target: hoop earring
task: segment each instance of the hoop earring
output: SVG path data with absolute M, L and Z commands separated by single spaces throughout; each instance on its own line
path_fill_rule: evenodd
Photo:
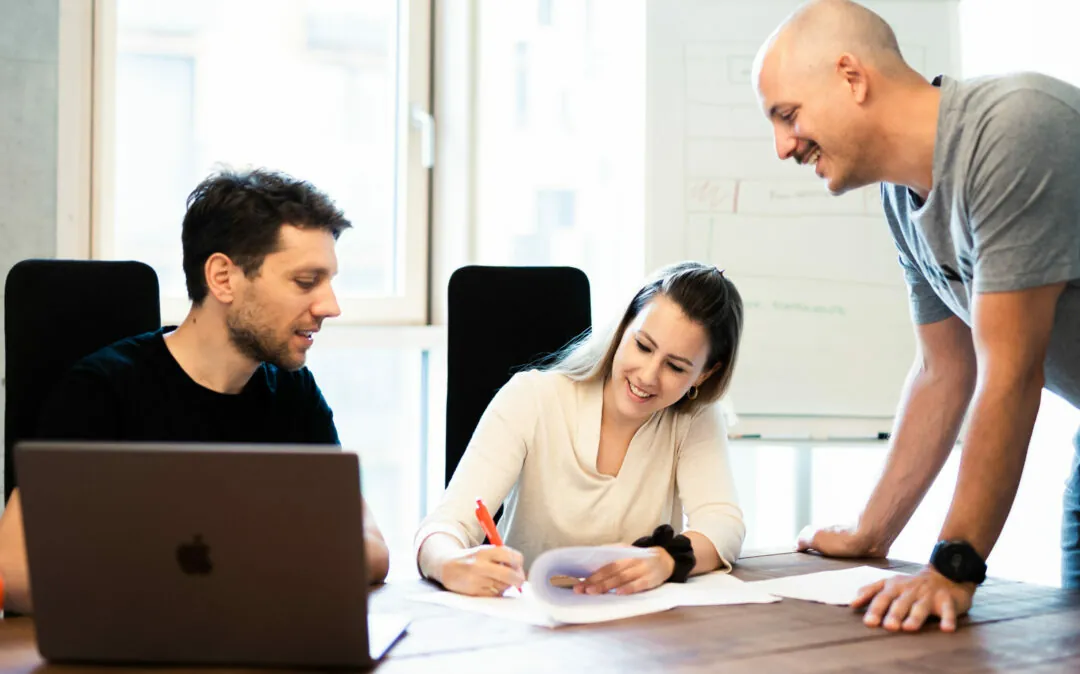
M 691 386 L 687 392 L 686 397 L 690 400 L 695 400 L 698 396 L 698 386 Z

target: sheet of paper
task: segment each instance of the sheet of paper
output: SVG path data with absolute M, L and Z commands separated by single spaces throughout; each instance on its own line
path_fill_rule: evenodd
M 538 598 L 533 586 L 527 581 L 521 593 L 511 587 L 502 597 L 472 597 L 449 592 L 426 593 L 413 596 L 413 600 L 437 604 L 456 609 L 478 612 L 494 617 L 519 621 L 540 626 L 553 627 L 563 624 L 581 624 L 603 622 L 665 611 L 674 607 L 673 596 L 651 592 L 627 596 L 607 595 L 577 595 L 571 590 L 557 590 L 566 595 L 557 598 L 557 603 L 549 603 Z
M 612 595 L 578 595 L 567 589 L 554 589 L 544 593 L 545 599 L 541 599 L 530 582 L 525 583 L 522 594 L 510 588 L 503 597 L 495 598 L 468 597 L 450 592 L 427 593 L 413 596 L 413 600 L 436 604 L 456 609 L 477 612 L 499 618 L 514 620 L 547 627 L 554 627 L 563 624 L 596 623 L 665 611 L 678 606 L 723 605 L 776 602 L 780 599 L 727 574 L 717 572 L 693 578 L 685 584 L 668 583 L 648 592 L 624 596 Z
M 499 618 L 524 622 L 540 626 L 553 627 L 559 624 L 546 613 L 544 605 L 534 595 L 530 585 L 527 581 L 520 592 L 512 588 L 501 597 L 475 597 L 463 595 L 448 591 L 431 592 L 410 596 L 412 600 L 440 605 L 455 609 L 477 612 Z
M 644 558 L 652 554 L 646 549 L 629 546 L 578 546 L 548 550 L 537 557 L 529 569 L 528 578 L 539 598 L 548 603 L 576 605 L 581 596 L 564 587 L 557 587 L 546 581 L 555 576 L 567 576 L 575 578 L 585 578 L 610 563 L 624 559 Z
M 572 589 L 555 588 L 553 596 L 549 593 L 541 603 L 541 608 L 557 623 L 579 624 L 604 622 L 665 611 L 675 607 L 674 597 L 654 590 L 630 595 L 618 595 L 611 593 L 600 595 L 575 594 Z
M 676 606 L 702 606 L 769 603 L 780 601 L 780 597 L 771 594 L 724 572 L 715 572 L 690 578 L 685 584 L 665 583 L 655 591 L 672 596 Z
M 778 596 L 823 603 L 846 606 L 856 597 L 859 589 L 874 582 L 900 574 L 895 571 L 866 566 L 859 566 L 846 569 L 806 574 L 746 583 L 755 589 Z

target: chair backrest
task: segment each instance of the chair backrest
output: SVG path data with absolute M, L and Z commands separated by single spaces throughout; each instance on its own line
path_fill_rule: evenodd
M 158 278 L 153 269 L 146 264 L 130 261 L 25 260 L 16 264 L 7 275 L 4 302 L 6 385 L 4 435 L 5 503 L 16 483 L 11 452 L 16 441 L 35 436 L 40 409 L 56 384 L 78 360 L 118 340 L 157 329 L 161 326 Z
M 587 276 L 579 269 L 568 267 L 494 267 L 468 266 L 456 270 L 450 278 L 448 292 L 448 334 L 445 480 L 447 484 L 462 457 L 480 418 L 496 392 L 509 380 L 516 370 L 560 349 L 591 327 L 590 287 Z

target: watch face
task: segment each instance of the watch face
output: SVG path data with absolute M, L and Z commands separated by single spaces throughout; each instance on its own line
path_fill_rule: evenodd
M 931 563 L 940 573 L 955 582 L 968 582 L 981 583 L 985 578 L 986 565 L 980 556 L 969 543 L 961 541 L 941 541 L 936 547 Z
M 954 573 L 960 574 L 962 572 L 964 560 L 963 556 L 959 551 L 955 551 L 948 557 L 948 563 Z

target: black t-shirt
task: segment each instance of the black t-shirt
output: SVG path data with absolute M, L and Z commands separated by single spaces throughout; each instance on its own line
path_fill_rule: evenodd
M 66 439 L 159 442 L 212 442 L 340 444 L 331 412 L 308 368 L 289 372 L 267 363 L 261 364 L 239 394 L 222 394 L 203 387 L 190 378 L 168 350 L 163 336 L 171 327 L 119 341 L 79 361 L 61 381 L 42 409 L 37 436 L 42 439 Z

